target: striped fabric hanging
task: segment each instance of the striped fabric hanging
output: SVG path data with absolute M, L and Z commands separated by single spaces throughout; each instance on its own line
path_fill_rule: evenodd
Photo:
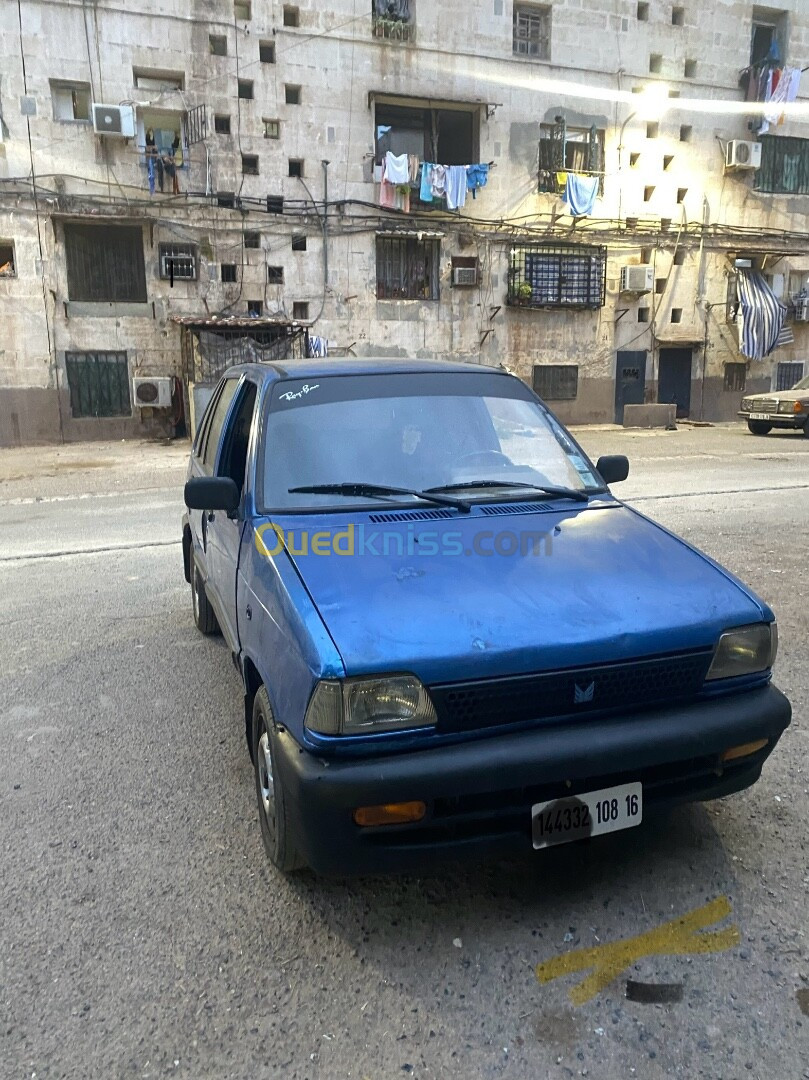
M 792 330 L 785 325 L 787 309 L 778 299 L 761 274 L 756 271 L 738 270 L 738 290 L 742 314 L 740 340 L 740 350 L 743 355 L 756 360 L 761 360 L 780 345 L 790 343 L 793 339 Z

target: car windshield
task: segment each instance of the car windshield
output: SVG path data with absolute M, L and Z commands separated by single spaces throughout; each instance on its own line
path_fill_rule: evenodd
M 794 385 L 793 390 L 809 390 L 809 375 L 808 375 L 802 379 Z
M 421 491 L 463 485 L 463 500 L 526 497 L 527 485 L 570 488 L 579 493 L 604 489 L 592 466 L 562 428 L 517 378 L 491 372 L 478 374 L 436 372 L 332 376 L 281 381 L 275 386 L 266 420 L 262 475 L 258 481 L 265 509 L 307 510 L 329 505 L 345 509 L 368 504 L 370 492 L 292 492 L 288 489 L 339 484 L 382 485 Z M 380 506 L 386 502 L 420 504 L 418 496 L 397 494 L 378 498 Z

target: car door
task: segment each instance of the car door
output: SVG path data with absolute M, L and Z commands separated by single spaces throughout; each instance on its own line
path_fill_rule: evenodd
M 215 595 L 215 606 L 222 631 L 232 650 L 238 651 L 238 631 L 236 602 L 238 558 L 244 524 L 244 496 L 246 488 L 246 476 L 254 425 L 258 388 L 257 383 L 244 375 L 238 384 L 219 439 L 219 449 L 215 460 L 214 475 L 232 479 L 241 493 L 240 509 L 229 514 L 222 511 L 208 512 L 207 527 L 210 575 Z
M 200 427 L 199 437 L 194 448 L 189 476 L 210 476 L 214 474 L 223 428 L 239 384 L 238 377 L 229 377 L 222 381 L 213 396 Z M 210 511 L 189 510 L 189 519 L 198 571 L 205 585 L 206 592 L 218 616 L 219 606 L 216 591 L 216 583 L 212 578 L 211 556 L 209 539 Z

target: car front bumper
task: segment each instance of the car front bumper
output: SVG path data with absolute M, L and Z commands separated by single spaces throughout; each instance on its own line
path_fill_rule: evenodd
M 766 421 L 759 422 L 770 424 L 774 428 L 797 430 L 804 428 L 809 421 L 809 417 L 806 413 L 796 414 L 782 414 L 770 413 Z M 752 418 L 750 413 L 739 411 L 737 416 L 749 422 Z
M 471 740 L 421 751 L 357 760 L 325 759 L 302 749 L 286 731 L 281 733 L 276 764 L 288 803 L 288 820 L 295 833 L 294 842 L 312 868 L 321 873 L 368 873 L 424 868 L 457 856 L 503 857 L 532 851 L 531 805 L 638 780 L 642 783 L 644 812 L 730 794 L 753 784 L 791 717 L 790 703 L 775 687 L 769 686 L 707 701 L 619 718 L 595 718 Z M 351 817 L 355 807 L 423 800 L 429 809 L 424 819 L 416 824 L 360 828 Z M 769 744 L 756 754 L 722 765 L 720 755 L 726 749 L 765 738 Z

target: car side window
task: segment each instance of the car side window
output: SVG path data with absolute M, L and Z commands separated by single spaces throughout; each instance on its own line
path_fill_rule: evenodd
M 243 491 L 245 477 L 250 435 L 256 403 L 257 385 L 247 379 L 243 385 L 223 437 L 223 445 L 217 475 L 233 479 L 240 491 Z
M 215 388 L 201 416 L 193 442 L 192 447 L 192 451 L 195 456 L 201 460 L 203 453 L 212 415 L 216 407 L 219 395 L 224 385 L 223 379 Z
M 212 414 L 202 459 L 203 469 L 210 474 L 213 470 L 220 440 L 226 417 L 236 391 L 239 379 L 234 378 L 226 380 Z

